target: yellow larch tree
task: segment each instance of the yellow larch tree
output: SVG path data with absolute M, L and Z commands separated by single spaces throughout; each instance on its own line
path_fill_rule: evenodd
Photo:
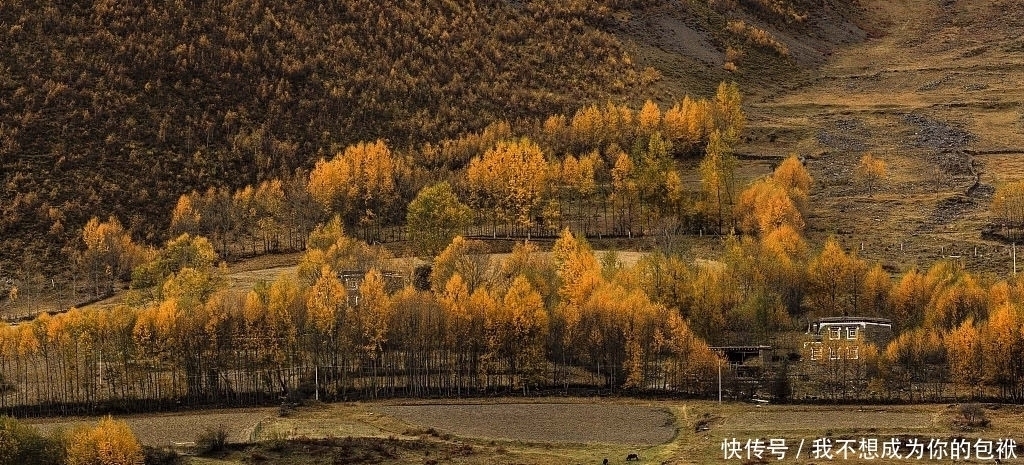
M 523 276 L 519 276 L 514 281 L 502 300 L 506 321 L 496 321 L 492 325 L 498 346 L 504 349 L 504 356 L 510 360 L 513 375 L 518 376 L 518 385 L 526 392 L 530 387 L 544 381 L 545 377 L 545 345 L 549 323 L 548 316 L 540 294 L 531 286 L 529 280 Z
M 90 428 L 83 428 L 71 434 L 69 440 L 67 448 L 67 459 L 68 465 L 142 465 L 144 461 L 141 445 L 132 431 L 124 421 L 114 420 L 109 416 L 99 422 L 97 426 Z
M 408 174 L 408 169 L 403 160 L 395 155 L 382 140 L 371 143 L 363 142 L 346 148 L 344 152 L 329 160 L 322 159 L 317 162 L 309 177 L 308 190 L 314 200 L 323 208 L 329 212 L 340 215 L 348 226 L 373 224 L 381 217 L 394 213 L 399 195 L 398 186 Z
M 707 147 L 705 156 L 700 163 L 699 168 L 704 196 L 704 211 L 707 216 L 716 220 L 718 232 L 722 233 L 726 232 L 726 225 L 732 222 L 732 209 L 735 187 L 735 175 L 736 161 L 729 148 L 724 135 L 719 130 L 711 133 Z
M 808 275 L 812 300 L 822 316 L 835 316 L 847 314 L 851 310 L 845 300 L 850 294 L 855 277 L 854 259 L 842 249 L 835 237 L 829 237 L 826 242 L 820 254 L 811 261 L 808 268 Z
M 658 105 L 650 100 L 646 100 L 638 115 L 638 137 L 648 138 L 657 132 L 661 132 L 662 114 Z
M 798 208 L 802 214 L 807 212 L 809 197 L 810 190 L 813 180 L 803 163 L 796 155 L 791 154 L 773 171 L 772 176 L 773 181 L 784 188 Z
M 742 97 L 735 82 L 729 83 L 721 82 L 717 89 L 713 104 L 713 119 L 715 129 L 721 132 L 721 136 L 730 144 L 735 143 L 745 127 L 746 119 L 742 109 Z
M 482 156 L 473 158 L 467 170 L 467 181 L 478 208 L 490 208 L 500 218 L 510 221 L 517 227 L 529 228 L 533 226 L 535 217 L 546 190 L 549 174 L 548 165 L 543 152 L 537 144 L 527 139 L 500 142 Z
M 795 230 L 802 230 L 805 224 L 799 209 L 784 187 L 769 179 L 765 179 L 755 182 L 740 195 L 737 207 L 741 229 L 747 232 L 765 235 L 785 225 L 789 226 Z
M 873 195 L 876 187 L 886 176 L 886 162 L 870 153 L 866 153 L 861 158 L 856 170 L 856 176 L 864 182 L 868 190 L 869 196 Z

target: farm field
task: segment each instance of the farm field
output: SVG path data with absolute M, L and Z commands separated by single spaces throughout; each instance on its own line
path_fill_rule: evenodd
M 880 442 L 894 438 L 993 440 L 1008 438 L 1024 444 L 1024 407 L 997 404 L 983 405 L 982 410 L 991 423 L 986 429 L 962 429 L 954 424 L 960 406 L 939 404 L 900 406 L 835 406 L 769 405 L 618 398 L 586 399 L 548 398 L 529 399 L 502 398 L 479 401 L 408 402 L 396 401 L 316 405 L 298 408 L 283 418 L 275 409 L 253 409 L 237 412 L 207 411 L 125 417 L 144 445 L 163 448 L 174 442 L 185 442 L 206 427 L 224 427 L 231 442 L 263 441 L 258 445 L 239 446 L 213 457 L 189 457 L 187 464 L 252 464 L 254 455 L 268 457 L 268 463 L 308 464 L 323 463 L 343 448 L 364 449 L 364 457 L 375 457 L 371 451 L 381 448 L 386 459 L 378 463 L 446 463 L 469 464 L 510 463 L 538 464 L 599 463 L 607 456 L 609 463 L 625 463 L 626 454 L 637 453 L 642 464 L 744 463 L 735 459 L 723 459 L 722 440 L 784 439 L 795 448 L 801 439 L 807 442 L 799 460 L 791 455 L 781 463 L 810 463 L 809 444 L 816 438 L 848 439 L 877 438 Z M 42 429 L 71 428 L 80 420 L 49 420 L 29 421 Z M 851 457 L 841 463 L 878 463 Z

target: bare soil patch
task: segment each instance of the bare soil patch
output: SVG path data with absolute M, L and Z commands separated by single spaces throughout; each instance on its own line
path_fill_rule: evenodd
M 558 443 L 598 443 L 640 446 L 661 444 L 670 441 L 676 433 L 674 414 L 665 409 L 647 405 L 574 403 L 536 403 L 528 404 L 403 405 L 379 407 L 381 413 L 415 424 L 460 436 L 516 441 Z

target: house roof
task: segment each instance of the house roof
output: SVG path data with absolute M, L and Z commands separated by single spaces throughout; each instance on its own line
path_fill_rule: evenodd
M 844 316 L 843 316 L 837 317 L 823 317 L 818 319 L 815 323 L 820 324 L 834 324 L 839 323 L 862 324 L 866 323 L 868 324 L 891 325 L 892 321 L 889 319 L 877 317 Z

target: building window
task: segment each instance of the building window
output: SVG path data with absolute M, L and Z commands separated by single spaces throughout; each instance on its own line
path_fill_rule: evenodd
M 813 361 L 817 361 L 822 359 L 822 355 L 823 351 L 820 344 L 814 344 L 809 347 L 810 353 L 810 359 Z
M 850 346 L 848 349 L 848 356 L 847 358 L 851 360 L 858 360 L 859 358 L 859 346 Z
M 837 360 L 841 359 L 842 356 L 840 351 L 836 350 L 836 348 L 831 346 L 829 348 L 829 360 Z
M 842 328 L 840 327 L 830 327 L 828 328 L 829 334 L 829 339 L 832 340 L 840 340 L 842 337 L 841 332 Z
M 854 340 L 858 339 L 859 328 L 855 326 L 849 326 L 851 327 L 847 327 L 847 339 L 850 340 Z

